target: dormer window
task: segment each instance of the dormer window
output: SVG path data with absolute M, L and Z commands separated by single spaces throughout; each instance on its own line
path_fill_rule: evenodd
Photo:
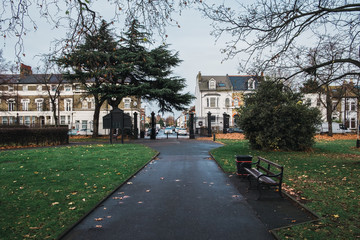
M 248 89 L 250 90 L 254 90 L 255 88 L 255 80 L 251 78 L 251 79 L 248 80 Z
M 209 89 L 216 89 L 216 81 L 213 79 L 212 78 L 209 82 Z

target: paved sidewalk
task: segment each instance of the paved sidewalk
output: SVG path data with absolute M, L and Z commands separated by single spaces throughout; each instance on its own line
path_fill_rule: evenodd
M 221 171 L 215 162 L 209 158 L 208 151 L 221 145 L 217 143 L 193 140 L 168 139 L 170 140 L 143 141 L 143 143 L 159 151 L 160 156 L 149 164 L 126 184 L 119 189 L 78 225 L 69 232 L 63 239 L 161 239 L 248 239 L 273 239 L 271 235 L 244 198 L 230 181 L 228 176 Z

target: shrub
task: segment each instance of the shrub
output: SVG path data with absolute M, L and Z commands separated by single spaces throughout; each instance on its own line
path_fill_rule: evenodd
M 43 146 L 48 145 L 52 145 L 65 144 L 69 142 L 69 138 L 67 133 L 69 128 L 65 127 L 50 127 L 48 128 L 0 128 L 0 135 L 2 136 L 0 139 L 0 146 L 18 146 L 39 145 Z
M 245 97 L 245 105 L 239 109 L 239 116 L 237 119 L 237 123 L 244 131 L 245 136 L 249 141 L 252 148 L 266 150 L 274 150 L 278 149 L 285 150 L 308 150 L 314 143 L 314 136 L 316 132 L 316 126 L 321 123 L 320 114 L 319 110 L 315 108 L 310 108 L 308 104 L 303 103 L 301 94 L 295 93 L 281 83 L 270 80 L 261 83 L 256 93 Z

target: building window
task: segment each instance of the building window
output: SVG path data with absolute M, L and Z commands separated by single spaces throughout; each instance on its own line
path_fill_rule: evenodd
M 82 90 L 81 89 L 81 88 L 80 84 L 76 84 L 75 86 L 75 90 L 78 91 Z
M 8 111 L 15 111 L 15 100 L 8 100 Z
M 57 86 L 55 85 L 51 85 L 51 91 L 54 92 L 57 90 Z
M 356 109 L 355 102 L 351 102 L 351 105 L 350 110 L 352 111 L 356 111 Z
M 227 98 L 225 100 L 225 107 L 228 108 L 230 107 L 230 100 L 231 99 Z
M 72 88 L 71 89 L 71 85 L 65 85 L 65 90 L 66 92 L 70 92 Z
M 22 111 L 29 111 L 29 106 L 30 100 L 28 99 L 22 99 L 21 101 L 22 107 Z
M 8 118 L 5 116 L 3 116 L 2 119 L 2 124 L 4 125 L 8 125 Z
M 316 103 L 318 108 L 319 107 L 321 106 L 321 100 L 319 99 L 318 98 Z
M 79 129 L 80 127 L 80 122 L 81 121 L 77 120 L 75 122 L 75 129 Z
M 211 97 L 210 100 L 210 106 L 211 108 L 215 108 L 216 106 L 216 98 L 215 97 Z
M 37 86 L 37 91 L 41 92 L 42 90 L 42 86 L 40 85 Z
M 60 119 L 60 123 L 61 125 L 65 125 L 65 121 L 66 117 L 65 119 L 66 116 L 61 116 Z
M 350 128 L 352 129 L 356 128 L 356 119 L 355 118 L 351 118 L 350 121 Z
M 251 78 L 251 79 L 248 80 L 248 89 L 250 90 L 254 90 L 255 88 L 255 80 Z
M 124 98 L 123 100 L 124 104 L 124 108 L 127 109 L 132 108 L 130 107 L 131 101 L 131 99 L 129 98 Z
M 65 99 L 64 104 L 65 106 L 64 107 L 65 111 L 72 111 L 72 99 Z
M 239 101 L 236 97 L 234 100 L 234 107 L 238 107 L 239 105 Z
M 82 129 L 87 129 L 87 122 L 89 121 L 86 120 L 82 120 Z
M 36 121 L 37 116 L 36 118 L 36 116 L 32 116 L 32 125 L 35 125 Z
M 67 120 L 68 118 L 68 124 L 72 123 L 71 122 L 71 118 L 69 114 Z
M 39 111 L 43 111 L 43 99 L 36 99 L 36 110 Z
M 23 85 L 22 89 L 24 90 L 22 91 L 28 91 L 28 85 Z
M 332 101 L 332 107 L 333 109 L 331 110 L 335 111 L 337 107 L 338 102 L 336 101 Z
M 24 124 L 27 126 L 30 126 L 30 116 L 25 116 L 25 120 Z
M 216 81 L 213 79 L 209 81 L 209 89 L 216 89 Z
M 8 88 L 8 92 L 14 92 L 14 86 L 13 85 L 9 85 Z
M 14 117 L 13 116 L 9 116 L 9 123 L 10 125 L 14 123 Z

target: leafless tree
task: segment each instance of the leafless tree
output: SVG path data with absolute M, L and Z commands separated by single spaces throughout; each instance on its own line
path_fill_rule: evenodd
M 316 66 L 323 62 L 330 60 L 332 64 L 324 65 L 323 67 L 314 69 L 310 74 L 310 78 L 307 84 L 312 85 L 309 89 L 303 88 L 307 91 L 318 93 L 317 101 L 326 109 L 326 120 L 328 124 L 328 135 L 331 136 L 333 135 L 332 125 L 333 121 L 333 115 L 337 110 L 339 104 L 344 96 L 347 87 L 344 83 L 344 78 L 349 72 L 345 63 L 341 63 L 333 61 L 332 60 L 343 58 L 344 50 L 339 45 L 337 39 L 328 39 L 328 40 L 320 42 L 317 47 L 308 49 L 304 48 L 297 49 L 297 51 L 291 50 L 292 54 L 291 55 L 294 63 L 300 71 L 306 68 L 307 65 Z M 306 59 L 300 57 L 301 53 L 305 53 Z M 309 73 L 303 73 L 304 78 L 309 77 Z
M 232 58 L 239 55 L 246 55 L 247 59 L 242 64 L 242 69 L 246 70 L 249 64 L 256 59 L 264 59 L 260 62 L 257 62 L 258 68 L 263 71 L 274 65 L 281 66 L 284 60 L 283 57 L 291 48 L 296 46 L 305 42 L 316 44 L 325 35 L 329 35 L 335 38 L 342 39 L 339 43 L 345 51 L 341 58 L 327 59 L 314 65 L 310 65 L 302 69 L 302 72 L 312 73 L 318 69 L 337 63 L 344 63 L 352 66 L 351 71 L 344 74 L 360 75 L 359 47 L 360 45 L 359 33 L 360 27 L 360 3 L 356 0 L 257 0 L 254 4 L 246 6 L 240 4 L 231 8 L 225 5 L 206 5 L 202 10 L 205 16 L 213 20 L 214 29 L 213 34 L 218 38 L 224 35 L 229 34 L 231 38 L 223 52 L 227 54 L 227 58 Z
M 62 74 L 53 74 L 60 72 L 57 66 L 54 62 L 49 60 L 49 56 L 44 55 L 42 60 L 44 64 L 43 65 L 42 69 L 37 69 L 42 73 L 33 75 L 39 84 L 42 84 L 45 88 L 41 89 L 46 91 L 48 95 L 54 120 L 55 126 L 59 126 L 60 107 L 61 95 L 61 90 L 65 81 Z
M 55 0 L 3 0 L 0 6 L 0 32 L 3 38 L 16 37 L 15 51 L 19 61 L 24 53 L 24 37 L 28 32 L 35 31 L 39 28 L 41 19 L 44 20 L 55 29 L 67 29 L 67 41 L 63 41 L 62 48 L 74 48 L 84 34 L 94 30 L 102 18 L 101 14 L 101 9 L 109 8 L 113 10 L 113 20 L 118 22 L 127 21 L 131 22 L 134 18 L 138 20 L 147 27 L 147 32 L 156 31 L 166 39 L 165 30 L 166 25 L 176 25 L 180 27 L 179 23 L 173 18 L 174 13 L 179 13 L 183 9 L 192 4 L 201 3 L 203 0 L 166 0 L 162 1 L 150 0 L 111 0 L 105 1 L 101 0 L 65 0 L 61 1 Z

